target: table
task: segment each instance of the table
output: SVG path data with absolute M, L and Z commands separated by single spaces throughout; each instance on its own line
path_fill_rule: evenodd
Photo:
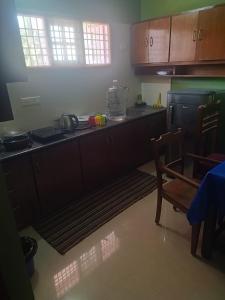
M 191 225 L 192 224 L 198 224 L 204 221 L 204 226 L 202 246 L 202 256 L 207 259 L 211 258 L 213 245 L 216 229 L 217 221 L 223 220 L 225 213 L 225 161 L 212 169 L 207 173 L 203 180 L 188 212 L 187 217 Z

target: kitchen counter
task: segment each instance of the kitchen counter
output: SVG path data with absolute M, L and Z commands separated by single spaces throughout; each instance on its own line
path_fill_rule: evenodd
M 31 148 L 13 152 L 0 152 L 0 159 L 5 176 L 9 192 L 9 200 L 12 206 L 18 228 L 21 229 L 34 223 L 41 219 L 50 215 L 55 211 L 64 207 L 68 204 L 79 199 L 91 191 L 117 178 L 130 172 L 153 158 L 151 141 L 151 138 L 159 136 L 166 131 L 166 109 L 155 110 L 149 107 L 137 108 L 128 108 L 127 118 L 123 121 L 119 122 L 108 121 L 106 126 L 93 128 L 86 130 L 75 131 L 74 133 L 66 134 L 59 140 L 45 144 L 34 142 Z
M 152 115 L 160 113 L 166 110 L 166 108 L 158 109 L 154 109 L 149 106 L 145 106 L 147 107 L 139 107 L 141 108 L 132 107 L 128 108 L 127 112 L 127 116 L 125 120 L 119 122 L 113 121 L 108 121 L 106 126 L 102 127 L 95 127 L 85 130 L 78 130 L 72 133 L 70 133 L 64 134 L 64 137 L 55 141 L 43 144 L 33 141 L 32 147 L 21 150 L 9 152 L 4 151 L 4 148 L 0 153 L 0 162 L 4 161 L 32 152 L 40 150 L 44 148 L 50 147 L 55 145 L 58 144 L 88 135 L 98 131 L 105 130 L 106 130 L 113 127 L 122 125 L 129 122 Z

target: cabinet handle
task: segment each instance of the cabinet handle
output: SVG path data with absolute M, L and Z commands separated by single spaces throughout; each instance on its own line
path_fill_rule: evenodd
M 154 42 L 153 37 L 150 37 L 150 47 L 153 47 Z
M 193 42 L 196 42 L 197 38 L 197 30 L 194 30 L 193 33 Z
M 198 32 L 198 39 L 199 41 L 203 40 L 203 31 L 201 28 Z
M 144 47 L 147 48 L 148 47 L 148 43 L 149 43 L 147 36 L 144 41 Z

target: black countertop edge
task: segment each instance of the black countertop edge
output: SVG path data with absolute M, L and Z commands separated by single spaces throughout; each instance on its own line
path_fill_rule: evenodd
M 0 162 L 2 162 L 11 159 L 34 152 L 56 145 L 80 138 L 100 131 L 109 129 L 114 127 L 123 125 L 130 122 L 153 115 L 167 111 L 166 110 L 166 108 L 158 109 L 154 109 L 148 106 L 143 108 L 140 108 L 132 107 L 128 109 L 128 111 L 126 119 L 122 121 L 108 121 L 106 126 L 102 127 L 94 127 L 89 129 L 76 131 L 72 133 L 70 133 L 64 134 L 64 137 L 60 139 L 47 143 L 43 144 L 33 141 L 33 143 L 31 147 L 16 151 L 8 152 L 4 151 L 0 152 Z

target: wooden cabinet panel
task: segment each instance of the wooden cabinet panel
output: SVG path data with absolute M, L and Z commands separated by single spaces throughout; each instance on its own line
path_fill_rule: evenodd
M 41 210 L 42 215 L 46 215 L 70 202 L 75 200 L 81 193 L 83 188 L 81 168 L 79 149 L 79 145 L 77 141 L 73 141 L 60 144 L 33 154 L 33 162 L 37 186 L 39 198 L 40 198 Z
M 0 273 L 0 299 L 3 300 L 9 300 L 9 296 L 8 298 L 7 293 L 5 285 L 2 278 L 2 276 Z
M 166 112 L 162 112 L 162 113 L 157 114 L 139 120 L 137 126 L 138 131 L 137 140 L 138 145 L 140 145 L 137 150 L 137 156 L 139 157 L 139 161 L 138 163 L 139 165 L 144 163 L 153 159 L 153 155 L 151 147 L 151 138 L 158 137 L 162 134 L 166 132 Z
M 157 19 L 152 21 L 150 21 L 149 42 L 149 62 L 151 63 L 164 62 L 168 62 L 169 58 L 170 36 L 170 17 L 166 17 L 168 18 Z
M 146 162 L 151 160 L 153 158 L 151 150 L 151 138 L 159 136 L 166 131 L 166 112 L 161 113 L 157 114 L 146 117 L 118 127 L 113 128 L 109 131 L 112 138 L 112 146 L 113 152 L 111 153 L 112 157 L 112 166 L 116 175 L 126 172 L 135 168 Z
M 111 154 L 112 168 L 114 176 L 119 175 L 128 171 L 135 168 L 137 164 L 136 157 L 137 148 L 141 146 L 137 144 L 137 138 L 136 121 L 130 123 L 124 124 L 113 128 L 108 131 L 111 137 L 112 144 L 111 149 L 112 149 Z
M 197 55 L 198 60 L 225 60 L 225 6 L 220 6 L 222 7 L 217 7 L 207 10 L 199 12 L 199 32 L 198 36 Z
M 85 137 L 81 138 L 80 142 L 80 146 L 82 166 L 83 174 L 84 178 L 85 190 L 89 190 L 103 183 L 108 180 L 111 176 L 111 172 L 110 155 L 109 150 L 110 152 L 110 140 L 108 135 L 108 131 L 100 131 Z
M 118 125 L 107 130 L 97 132 L 88 136 L 81 138 L 80 143 L 80 147 L 82 163 L 83 177 L 84 175 L 85 190 L 89 190 L 101 185 L 102 184 L 117 176 L 119 176 L 152 159 L 151 147 L 150 142 L 151 138 L 159 135 L 165 132 L 166 128 L 166 111 L 158 114 L 139 119 L 128 123 Z
M 196 46 L 198 30 L 198 12 L 194 12 L 196 13 L 192 13 L 174 16 L 172 18 L 171 33 L 170 56 L 170 62 L 194 61 L 196 54 Z
M 135 24 L 132 26 L 131 33 L 132 42 L 131 43 L 131 50 L 132 62 L 133 64 L 137 64 L 148 63 L 149 61 L 149 22 L 143 22 L 141 23 Z
M 39 214 L 39 208 L 34 179 L 32 165 L 31 160 L 29 156 L 23 156 L 25 157 L 20 157 L 4 162 L 3 163 L 3 169 L 5 174 L 8 191 L 9 196 L 16 221 L 18 229 L 22 229 L 24 227 L 33 223 Z

